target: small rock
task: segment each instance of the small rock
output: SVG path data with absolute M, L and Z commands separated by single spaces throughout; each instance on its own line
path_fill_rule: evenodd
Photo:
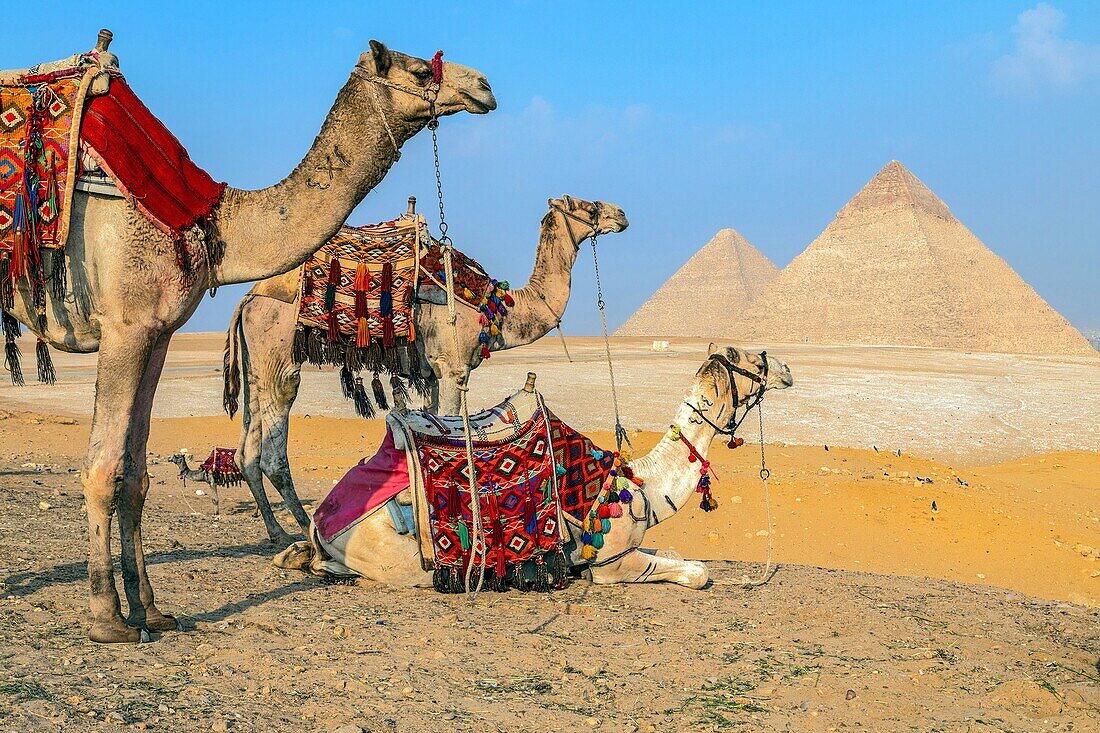
M 599 727 L 600 723 L 599 719 L 594 717 L 590 717 L 585 720 L 585 722 L 588 726 L 592 728 Z
M 849 701 L 853 699 L 857 696 L 856 692 L 852 689 L 848 689 L 845 694 L 845 699 Z
M 124 716 L 116 711 L 108 713 L 104 718 L 104 721 L 110 723 L 121 725 L 124 725 L 126 721 L 125 720 Z
M 800 710 L 805 711 L 809 709 L 810 704 L 808 700 L 804 700 L 800 703 L 799 708 Z
M 52 509 L 52 505 L 44 501 L 38 503 L 38 509 L 45 511 Z
M 227 721 L 221 720 L 216 720 L 211 726 L 210 730 L 216 733 L 223 733 L 229 729 L 229 725 Z

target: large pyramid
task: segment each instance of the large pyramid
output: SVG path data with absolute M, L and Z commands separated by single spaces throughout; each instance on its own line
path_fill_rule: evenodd
M 1094 353 L 1085 338 L 950 213 L 946 205 L 899 162 L 891 161 L 839 212 L 831 224 L 773 280 L 745 315 L 742 335 L 751 340 L 848 344 L 881 344 L 944 347 L 958 350 L 1026 353 Z
M 737 232 L 728 228 L 720 231 L 670 278 L 614 334 L 618 336 L 713 337 L 732 336 L 730 315 L 744 310 L 748 305 L 778 273 L 776 266 Z

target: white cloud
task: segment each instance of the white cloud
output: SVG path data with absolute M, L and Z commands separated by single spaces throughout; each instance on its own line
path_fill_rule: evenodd
M 1010 91 L 1028 91 L 1051 88 L 1063 91 L 1071 89 L 1093 78 L 1100 77 L 1100 44 L 1091 44 L 1064 38 L 1065 14 L 1060 10 L 1046 3 L 1040 3 L 1035 7 L 1020 13 L 1012 30 L 1015 40 L 1015 47 L 1012 52 L 997 59 L 993 69 L 993 79 L 1001 87 Z

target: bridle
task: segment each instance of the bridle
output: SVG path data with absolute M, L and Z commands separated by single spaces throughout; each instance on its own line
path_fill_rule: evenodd
M 600 213 L 598 204 L 592 221 L 588 221 L 553 203 L 549 208 L 563 216 L 566 231 L 574 248 L 579 250 L 580 245 L 585 239 L 597 237 L 598 229 L 600 221 Z M 591 228 L 592 234 L 577 237 L 569 223 L 570 220 L 574 221 L 587 228 Z
M 715 362 L 722 366 L 728 376 L 732 401 L 732 412 L 724 427 L 713 422 L 700 408 L 688 401 L 684 402 L 698 417 L 714 429 L 719 434 L 726 435 L 733 439 L 736 431 L 752 409 L 761 403 L 764 397 L 769 369 L 766 350 L 759 353 L 764 366 L 759 373 L 747 370 L 733 363 L 722 354 L 717 352 L 708 357 L 708 363 Z M 749 379 L 758 385 L 754 391 L 742 401 L 739 395 L 735 378 L 737 374 Z M 739 420 L 737 416 L 738 408 L 744 404 L 745 409 Z
M 353 69 L 352 74 L 370 83 L 371 87 L 372 97 L 387 134 L 394 148 L 397 160 L 401 158 L 401 151 L 389 123 L 379 95 L 376 85 L 384 86 L 422 99 L 429 104 L 429 117 L 428 128 L 434 130 L 438 123 L 438 116 L 436 110 L 436 100 L 440 90 L 442 79 L 442 52 L 438 52 L 432 62 L 432 80 L 423 88 L 410 86 L 394 82 L 384 77 L 373 74 L 357 66 Z

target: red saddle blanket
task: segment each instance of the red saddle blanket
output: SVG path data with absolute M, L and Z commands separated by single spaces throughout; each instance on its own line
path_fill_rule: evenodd
M 94 53 L 73 58 L 74 66 L 39 74 L 32 71 L 0 81 L 0 251 L 11 252 L 14 263 L 23 257 L 33 271 L 38 247 L 59 248 L 66 243 L 74 182 L 80 174 L 80 149 L 84 150 L 110 175 L 121 192 L 159 228 L 175 237 L 208 216 L 222 194 L 226 184 L 218 183 L 191 161 L 185 149 L 164 125 L 141 102 L 115 68 L 101 69 Z M 88 91 L 94 77 L 105 75 L 110 77 L 107 92 L 94 96 Z M 21 267 L 11 273 L 13 277 L 26 271 Z
M 215 447 L 210 455 L 199 468 L 217 485 L 237 485 L 244 479 L 235 462 L 236 449 Z

